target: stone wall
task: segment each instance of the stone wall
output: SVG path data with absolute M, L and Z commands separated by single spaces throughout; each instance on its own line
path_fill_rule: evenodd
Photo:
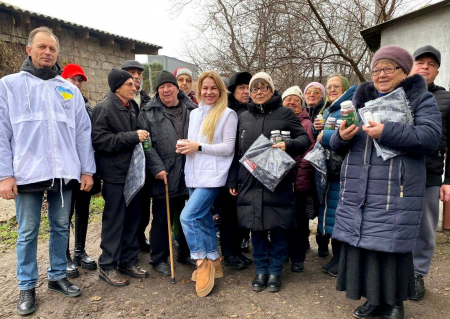
M 102 39 L 91 36 L 80 40 L 76 33 L 76 29 L 69 28 L 64 26 L 60 26 L 53 29 L 60 42 L 60 54 L 58 62 L 62 68 L 69 63 L 79 64 L 83 69 L 88 77 L 88 81 L 84 86 L 82 92 L 89 100 L 93 107 L 102 99 L 109 89 L 107 81 L 108 72 L 113 68 L 119 68 L 124 61 L 135 58 L 135 54 L 128 50 L 121 50 L 120 45 L 116 43 L 102 44 Z M 25 59 L 27 55 L 25 49 L 29 32 L 35 28 L 44 25 L 51 27 L 46 20 L 39 20 L 31 19 L 30 23 L 20 26 L 16 26 L 13 15 L 8 13 L 0 12 L 0 40 L 7 45 L 14 46 L 21 61 Z M 15 45 L 17 42 L 20 46 Z

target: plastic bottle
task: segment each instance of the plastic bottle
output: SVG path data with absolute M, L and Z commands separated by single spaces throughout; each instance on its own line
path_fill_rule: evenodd
M 271 133 L 270 140 L 275 144 L 280 143 L 282 141 L 282 137 L 279 130 L 275 130 L 271 131 Z
M 356 111 L 355 107 L 353 106 L 351 101 L 345 101 L 341 103 L 341 112 L 342 120 L 346 120 L 346 128 L 347 128 L 353 124 L 356 126 L 359 126 L 359 122 Z
M 322 114 L 318 114 L 316 117 L 316 120 L 320 121 L 322 123 L 326 122 L 325 121 Z
M 373 122 L 374 121 L 372 112 L 368 111 L 364 113 L 364 121 L 366 126 L 368 127 L 372 126 L 369 123 L 369 121 Z
M 328 117 L 326 123 L 324 127 L 324 130 L 334 130 L 335 128 L 336 122 L 336 118 L 332 117 Z
M 343 120 L 340 119 L 336 121 L 336 123 L 335 130 L 339 130 L 340 128 L 341 123 L 342 125 Z
M 144 152 L 150 152 L 152 148 L 152 143 L 150 138 L 147 139 L 143 142 L 142 143 Z
M 290 135 L 290 131 L 281 131 L 282 140 L 285 141 L 287 141 L 291 139 Z

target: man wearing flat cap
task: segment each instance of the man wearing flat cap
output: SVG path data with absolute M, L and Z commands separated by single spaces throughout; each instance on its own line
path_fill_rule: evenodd
M 437 226 L 439 218 L 439 199 L 446 203 L 450 198 L 450 170 L 449 161 L 445 162 L 445 155 L 446 151 L 449 147 L 450 111 L 450 93 L 442 87 L 435 85 L 434 81 L 439 73 L 439 69 L 441 62 L 441 53 L 431 45 L 427 45 L 416 50 L 413 55 L 414 59 L 414 64 L 410 75 L 419 74 L 423 76 L 427 83 L 428 87 L 428 91 L 434 94 L 438 105 L 442 115 L 442 136 L 440 144 L 437 150 L 426 157 L 426 169 L 427 173 L 425 198 L 423 215 L 415 248 L 413 252 L 413 256 L 415 276 L 415 283 L 416 289 L 415 294 L 411 299 L 416 301 L 420 300 L 424 297 L 425 291 L 423 277 L 426 276 L 429 270 L 435 246 L 435 238 Z M 444 173 L 444 165 L 445 169 L 444 181 L 441 180 Z
M 121 69 L 131 74 L 133 79 L 136 90 L 131 101 L 135 111 L 136 117 L 137 118 L 141 108 L 152 99 L 150 97 L 146 92 L 142 90 L 143 76 L 144 66 L 139 62 L 135 60 L 127 60 L 122 64 Z M 138 240 L 140 249 L 145 252 L 150 252 L 150 245 L 149 240 L 146 239 L 145 232 L 150 219 L 150 183 L 147 179 L 141 192 L 142 194 L 142 204 L 141 217 L 138 232 Z
M 139 248 L 137 233 L 141 211 L 141 202 L 140 193 L 136 194 L 127 207 L 123 193 L 127 173 L 134 148 L 137 144 L 146 140 L 150 136 L 146 130 L 136 130 L 136 116 L 135 111 L 130 102 L 136 90 L 132 76 L 126 71 L 113 69 L 108 76 L 108 82 L 110 90 L 102 101 L 93 110 L 93 124 L 92 139 L 98 172 L 103 182 L 102 193 L 105 203 L 102 220 L 101 245 L 102 252 L 98 262 L 100 268 L 99 277 L 110 285 L 117 286 L 125 286 L 129 284 L 129 279 L 122 274 L 135 278 L 143 278 L 148 277 L 148 273 L 137 266 Z
M 148 131 L 152 141 L 152 150 L 145 153 L 147 175 L 151 177 L 152 209 L 153 218 L 150 233 L 150 242 L 151 246 L 150 261 L 157 273 L 166 276 L 170 275 L 170 269 L 167 259 L 169 255 L 169 246 L 165 194 L 165 185 L 168 184 L 170 212 L 174 216 L 179 217 L 187 199 L 187 190 L 184 177 L 184 167 L 186 156 L 175 153 L 177 140 L 187 138 L 190 112 L 197 107 L 187 95 L 179 90 L 177 80 L 173 74 L 167 71 L 161 71 L 155 80 L 157 93 L 150 103 L 145 105 L 142 109 L 138 119 L 138 127 Z M 195 266 L 195 262 L 190 257 L 190 252 L 182 229 L 180 229 L 177 262 L 185 264 Z
M 136 116 L 138 115 L 140 108 L 151 100 L 150 96 L 144 91 L 142 90 L 143 82 L 143 77 L 144 67 L 139 61 L 133 60 L 127 60 L 122 64 L 121 69 L 131 74 L 133 78 L 134 83 L 136 90 L 133 97 L 132 103 L 134 108 L 135 108 Z

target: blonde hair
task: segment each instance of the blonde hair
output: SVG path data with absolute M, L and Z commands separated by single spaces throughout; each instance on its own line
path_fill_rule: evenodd
M 219 120 L 226 109 L 228 104 L 227 93 L 227 89 L 222 79 L 217 72 L 210 70 L 212 71 L 206 71 L 201 74 L 198 81 L 198 99 L 200 103 L 202 101 L 201 90 L 203 81 L 207 78 L 213 79 L 219 91 L 219 98 L 216 102 L 211 109 L 204 122 L 201 130 L 202 134 L 208 138 L 209 143 L 212 143 L 214 135 L 216 125 Z

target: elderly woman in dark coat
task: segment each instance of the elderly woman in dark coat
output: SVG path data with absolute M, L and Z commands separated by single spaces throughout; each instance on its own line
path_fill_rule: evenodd
M 388 94 L 398 88 L 403 88 L 409 101 L 414 120 L 414 125 L 392 122 L 378 123 L 369 121 L 370 127 L 353 125 L 346 129 L 344 121 L 339 130 L 331 139 L 330 145 L 332 149 L 341 151 L 347 148 L 348 152 L 342 166 L 340 199 L 336 213 L 336 221 L 332 237 L 342 242 L 342 246 L 337 286 L 338 290 L 347 291 L 347 298 L 354 299 L 367 298 L 366 302 L 354 311 L 354 316 L 361 319 L 379 315 L 382 319 L 404 318 L 403 302 L 413 295 L 414 289 L 414 272 L 412 256 L 421 218 L 426 177 L 424 156 L 434 151 L 439 145 L 441 133 L 441 116 L 434 96 L 428 92 L 424 79 L 420 76 L 407 77 L 413 65 L 412 56 L 405 50 L 396 46 L 388 46 L 381 49 L 375 53 L 372 63 L 372 72 L 373 82 L 363 83 L 357 90 L 353 99 L 356 109 L 363 108 L 367 102 Z M 377 140 L 379 144 L 402 152 L 402 154 L 385 161 L 377 157 L 373 139 Z
M 227 184 L 232 195 L 237 195 L 238 214 L 239 226 L 252 230 L 253 256 L 256 268 L 256 276 L 252 283 L 253 291 L 261 291 L 267 287 L 270 292 L 280 291 L 282 266 L 287 257 L 287 230 L 296 226 L 295 218 L 294 175 L 293 169 L 279 184 L 273 193 L 262 184 L 243 166 L 236 161 L 247 151 L 255 140 L 262 134 L 269 138 L 272 130 L 290 131 L 291 140 L 285 142 L 281 142 L 273 146 L 285 151 L 292 156 L 296 156 L 305 152 L 311 144 L 309 137 L 301 125 L 299 120 L 292 110 L 282 106 L 282 99 L 280 94 L 276 91 L 271 77 L 267 73 L 261 72 L 254 75 L 249 83 L 251 98 L 247 110 L 239 116 L 237 150 L 235 154 L 235 164 L 230 172 Z M 267 238 L 268 231 L 270 231 L 270 245 Z

